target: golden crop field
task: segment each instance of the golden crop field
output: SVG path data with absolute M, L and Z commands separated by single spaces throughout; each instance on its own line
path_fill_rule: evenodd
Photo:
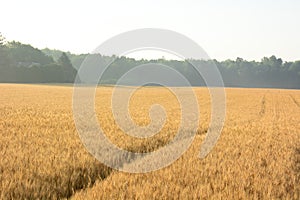
M 211 104 L 208 90 L 204 88 L 195 88 L 201 113 L 197 134 L 191 146 L 181 157 L 168 167 L 152 172 L 140 174 L 133 174 L 117 171 L 103 165 L 90 155 L 81 142 L 75 127 L 72 111 L 72 87 L 60 86 L 32 85 L 0 84 L 0 199 L 62 199 L 66 198 L 77 199 L 296 199 L 300 199 L 300 91 L 294 90 L 226 88 L 226 119 L 222 134 L 217 144 L 209 155 L 204 159 L 199 159 L 199 151 L 210 122 L 210 108 Z M 135 152 L 148 152 L 153 151 L 167 144 L 175 135 L 180 121 L 180 104 L 168 89 L 155 87 L 139 88 L 130 100 L 129 111 L 136 124 L 143 125 L 150 123 L 149 110 L 152 104 L 160 104 L 165 108 L 167 119 L 165 125 L 158 135 L 145 139 L 135 139 L 122 132 L 114 120 L 111 110 L 111 101 L 112 87 L 98 87 L 96 97 L 96 110 L 99 121 L 108 138 L 119 147 Z M 128 158 L 128 165 L 133 165 L 140 160 L 134 158 Z M 185 127 L 188 132 L 190 127 Z

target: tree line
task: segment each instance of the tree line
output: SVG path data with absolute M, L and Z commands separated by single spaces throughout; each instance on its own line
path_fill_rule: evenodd
M 203 67 L 208 67 L 217 66 L 222 76 L 225 86 L 230 87 L 252 87 L 287 88 L 300 89 L 300 61 L 290 62 L 285 62 L 281 59 L 275 56 L 265 57 L 259 61 L 247 61 L 241 58 L 234 60 L 219 61 L 215 60 L 187 60 L 183 61 L 159 59 L 153 60 L 136 60 L 132 58 L 111 56 L 106 56 L 98 54 L 92 55 L 86 54 L 76 55 L 69 52 L 64 52 L 57 50 L 44 49 L 40 50 L 28 45 L 22 44 L 18 42 L 6 42 L 4 38 L 0 35 L 0 82 L 21 83 L 73 83 L 76 76 L 77 71 L 87 56 L 90 59 L 98 59 L 98 67 L 109 65 L 102 78 L 99 84 L 116 84 L 122 75 L 136 66 L 151 63 L 160 63 L 171 67 L 186 77 L 189 82 L 194 86 L 205 86 L 205 82 L 191 64 Z M 134 84 L 135 80 L 128 80 L 128 84 Z
M 3 36 L 0 33 L 0 82 L 5 83 L 72 83 L 76 77 L 77 71 L 73 66 L 71 62 L 66 53 L 62 52 L 59 58 L 55 60 L 50 56 L 47 55 L 40 50 L 29 45 L 22 44 L 19 42 L 11 41 L 13 42 L 6 42 Z

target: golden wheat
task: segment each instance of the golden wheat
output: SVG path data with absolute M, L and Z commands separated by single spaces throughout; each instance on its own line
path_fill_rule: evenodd
M 58 199 L 71 197 L 75 199 L 217 199 L 300 199 L 300 149 L 300 111 L 300 91 L 288 90 L 258 89 L 226 89 L 227 101 L 227 109 L 225 125 L 217 145 L 205 159 L 198 159 L 199 151 L 210 121 L 210 100 L 208 90 L 203 88 L 194 88 L 197 95 L 201 114 L 197 135 L 192 145 L 184 155 L 167 168 L 144 174 L 131 174 L 115 171 L 101 164 L 86 151 L 77 134 L 72 114 L 72 87 L 27 85 L 16 85 L 2 84 L 0 90 L 0 199 Z M 162 105 L 166 109 L 167 119 L 165 125 L 159 134 L 147 139 L 137 139 L 125 134 L 118 126 L 114 120 L 111 110 L 111 101 L 112 87 L 103 87 L 97 89 L 96 102 L 96 109 L 99 121 L 108 138 L 115 144 L 122 148 L 136 152 L 148 152 L 157 149 L 172 140 L 178 128 L 180 119 L 180 106 L 177 100 L 168 89 L 160 88 L 143 88 L 138 90 L 131 99 L 129 109 L 131 116 L 137 125 L 146 125 L 150 123 L 149 110 L 152 104 L 156 103 Z M 127 161 L 133 163 L 139 161 L 134 159 Z

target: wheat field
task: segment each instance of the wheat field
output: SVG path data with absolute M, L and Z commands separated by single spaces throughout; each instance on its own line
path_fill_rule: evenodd
M 166 168 L 143 174 L 132 174 L 118 171 L 105 166 L 90 155 L 81 142 L 75 127 L 72 111 L 72 87 L 60 86 L 0 84 L 0 199 L 170 199 L 300 199 L 300 91 L 294 90 L 226 88 L 226 119 L 222 134 L 217 144 L 210 154 L 204 159 L 199 159 L 199 151 L 210 122 L 211 104 L 208 90 L 204 88 L 194 88 L 201 112 L 198 130 L 195 138 L 190 148 L 177 160 Z M 129 106 L 129 112 L 137 125 L 146 125 L 150 123 L 149 108 L 153 103 L 162 105 L 165 109 L 167 116 L 166 124 L 157 135 L 146 139 L 136 139 L 125 134 L 117 125 L 111 111 L 111 103 L 112 87 L 99 87 L 97 91 L 95 108 L 100 123 L 108 138 L 119 147 L 135 152 L 148 152 L 153 151 L 167 144 L 175 135 L 179 125 L 180 117 L 180 104 L 168 89 L 155 87 L 150 87 L 138 89 L 131 99 Z M 134 158 L 128 158 L 129 165 L 139 161 Z

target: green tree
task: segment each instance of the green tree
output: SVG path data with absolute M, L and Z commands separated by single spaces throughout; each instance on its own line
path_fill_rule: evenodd
M 0 32 L 0 82 L 16 82 L 16 68 L 14 68 L 12 60 L 9 54 L 9 49 L 7 46 L 6 40 L 5 39 Z
M 0 31 L 0 48 L 4 48 L 3 47 L 5 43 L 5 39 L 2 35 Z
M 294 63 L 290 65 L 289 70 L 290 71 L 297 73 L 300 75 L 300 61 L 298 61 L 294 62 Z
M 67 70 L 73 68 L 73 67 L 69 58 L 65 52 L 63 52 L 59 58 L 58 60 L 58 64 L 60 64 L 63 68 Z
M 9 67 L 11 63 L 10 61 L 11 61 L 9 57 L 6 45 L 6 41 L 4 37 L 3 37 L 1 33 L 0 34 L 0 68 L 5 68 Z
M 46 55 L 40 50 L 31 46 L 32 45 L 28 45 L 20 43 L 21 42 L 12 41 L 7 44 L 11 58 L 13 59 L 17 66 L 18 65 L 24 65 L 28 67 L 29 66 L 34 64 L 37 65 L 44 65 L 53 63 L 54 61 L 52 57 Z
M 73 66 L 71 62 L 66 53 L 63 52 L 58 60 L 58 64 L 62 67 L 62 71 L 64 79 L 63 81 L 69 83 L 74 82 L 77 72 L 77 71 Z
M 272 55 L 274 56 L 269 57 L 271 58 L 264 57 L 262 60 L 262 62 L 263 64 L 268 66 L 272 68 L 270 69 L 274 71 L 278 70 L 276 71 L 280 70 L 283 64 L 283 62 L 281 58 L 276 58 L 276 56 Z

